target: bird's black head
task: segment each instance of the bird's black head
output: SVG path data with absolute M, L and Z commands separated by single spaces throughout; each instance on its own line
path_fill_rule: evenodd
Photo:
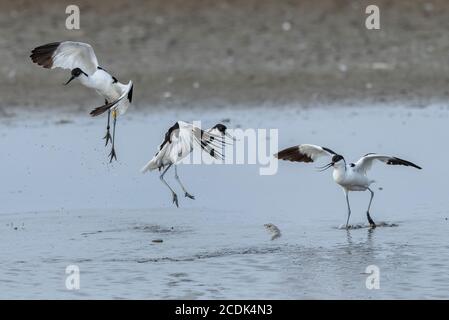
M 76 68 L 72 70 L 71 73 L 73 76 L 77 77 L 82 73 L 84 72 L 79 68 Z
M 342 160 L 344 160 L 343 156 L 339 155 L 334 155 L 332 158 L 332 164 L 335 164 Z
M 211 131 L 216 130 L 219 132 L 218 135 L 225 136 L 235 141 L 235 138 L 226 130 L 228 130 L 226 126 L 220 123 L 218 124 L 216 124 L 213 128 L 212 126 Z M 217 134 L 216 132 L 215 134 Z
M 224 125 L 219 123 L 220 124 L 216 124 L 213 128 L 212 126 L 212 129 L 216 129 L 223 134 L 225 134 L 227 129 L 228 128 Z
M 345 161 L 343 156 L 336 154 L 334 155 L 333 156 L 331 162 L 324 166 L 320 167 L 318 167 L 319 171 L 324 171 L 332 167 L 337 163 L 338 163 L 343 160 L 344 161 Z
M 78 77 L 82 74 L 84 74 L 86 76 L 88 75 L 79 68 L 76 68 L 71 70 L 71 78 L 64 84 L 67 85 L 69 83 L 74 79 Z

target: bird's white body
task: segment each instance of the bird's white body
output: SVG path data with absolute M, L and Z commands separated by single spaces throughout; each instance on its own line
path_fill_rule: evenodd
M 182 121 L 178 121 L 177 123 L 179 126 L 179 130 L 173 130 L 173 132 L 170 132 L 170 141 L 164 140 L 159 146 L 159 150 L 151 160 L 142 168 L 142 172 L 150 171 L 158 168 L 167 166 L 171 164 L 177 164 L 188 155 L 189 155 L 193 148 L 193 125 Z
M 118 82 L 114 83 L 114 79 L 109 73 L 102 69 L 98 69 L 92 74 L 87 76 L 83 74 L 79 77 L 80 82 L 85 86 L 94 89 L 99 94 L 108 100 L 112 101 L 117 99 L 121 96 L 122 92 L 122 84 Z
M 362 173 L 358 170 L 357 170 L 355 166 L 347 165 L 343 163 L 339 163 L 334 166 L 333 173 L 333 177 L 334 181 L 344 189 L 348 191 L 366 191 L 369 187 L 375 181 L 368 178 L 366 174 Z
M 121 98 L 124 93 L 127 93 L 132 85 L 132 80 L 126 85 L 119 82 L 103 69 L 98 69 L 92 74 L 87 76 L 82 73 L 79 77 L 81 84 L 85 86 L 93 89 L 100 95 L 105 99 L 110 102 L 111 102 L 121 99 L 111 110 L 118 110 L 119 115 L 123 115 L 127 110 L 130 105 L 130 101 L 127 99 L 122 99 Z

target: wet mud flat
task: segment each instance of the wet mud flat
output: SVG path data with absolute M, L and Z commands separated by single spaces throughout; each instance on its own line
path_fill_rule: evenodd
M 445 148 L 438 148 L 438 157 L 432 157 L 436 147 L 446 144 L 449 110 L 440 104 L 424 109 L 396 106 L 389 108 L 364 106 L 356 111 L 351 108 L 305 110 L 286 105 L 280 110 L 266 109 L 255 111 L 250 109 L 195 112 L 176 110 L 154 113 L 131 112 L 119 122 L 117 146 L 118 162 L 111 164 L 107 162 L 108 149 L 103 147 L 104 121 L 80 116 L 37 115 L 1 120 L 0 127 L 1 160 L 2 164 L 0 192 L 0 249 L 3 257 L 0 262 L 0 297 L 5 298 L 191 298 L 283 298 L 290 299 L 313 298 L 447 298 L 449 281 L 444 271 L 448 262 L 449 204 L 447 200 L 447 168 L 440 163 L 449 155 Z M 371 215 L 375 221 L 387 225 L 373 230 L 366 228 L 365 213 L 370 194 L 351 193 L 352 214 L 350 223 L 356 227 L 349 230 L 339 228 L 346 220 L 346 206 L 343 193 L 332 181 L 331 172 L 317 173 L 313 165 L 279 162 L 276 175 L 260 176 L 258 165 L 185 165 L 179 167 L 179 174 L 196 199 L 180 198 L 180 208 L 173 207 L 169 192 L 159 181 L 157 173 L 142 175 L 138 170 L 154 153 L 166 129 L 179 119 L 190 121 L 201 119 L 206 127 L 227 118 L 229 127 L 254 128 L 278 128 L 279 149 L 301 143 L 313 143 L 329 147 L 353 161 L 367 152 L 381 152 L 409 159 L 423 167 L 421 171 L 376 164 L 371 172 L 376 181 Z M 80 268 L 80 290 L 69 291 L 65 288 L 66 267 L 74 264 Z M 380 290 L 369 290 L 366 286 L 366 267 L 376 265 L 380 271 Z M 280 229 L 282 236 L 273 240 L 265 225 L 270 222 Z M 166 179 L 180 192 L 172 173 Z

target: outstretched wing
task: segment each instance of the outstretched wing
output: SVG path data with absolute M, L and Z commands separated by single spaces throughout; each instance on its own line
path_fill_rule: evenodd
M 190 124 L 185 124 L 190 126 L 190 130 L 192 130 L 192 139 L 193 143 L 201 147 L 202 150 L 207 153 L 212 157 L 219 160 L 224 160 L 224 154 L 222 153 L 223 147 L 225 144 L 225 135 L 219 133 L 215 133 L 212 131 L 205 131 L 198 127 L 194 126 Z
M 372 167 L 374 160 L 377 160 L 385 163 L 388 165 L 397 165 L 410 166 L 419 169 L 423 169 L 412 162 L 395 157 L 371 153 L 364 156 L 357 161 L 354 166 L 354 170 L 364 173 Z
M 33 49 L 30 57 L 33 62 L 46 68 L 50 68 L 52 69 L 57 67 L 72 70 L 76 68 L 79 68 L 90 76 L 97 70 L 98 62 L 93 49 L 89 44 L 80 42 L 66 41 L 62 42 L 56 42 L 43 45 Z
M 294 146 L 283 150 L 274 155 L 275 157 L 281 160 L 284 160 L 296 162 L 303 162 L 308 163 L 313 162 L 317 159 L 321 157 L 327 156 L 331 157 L 337 153 L 328 148 L 323 147 L 315 145 L 307 144 L 301 144 L 303 145 Z
M 200 128 L 188 123 L 182 121 L 178 121 L 169 129 L 165 135 L 165 139 L 159 147 L 159 151 L 163 153 L 169 153 L 169 158 L 173 160 L 179 161 L 191 152 L 195 146 L 199 146 L 204 151 L 214 158 L 221 160 L 225 158 L 221 151 L 224 137 L 219 135 L 212 134 L 205 131 Z

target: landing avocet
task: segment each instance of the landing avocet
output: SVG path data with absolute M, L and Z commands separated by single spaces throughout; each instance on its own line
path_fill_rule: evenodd
M 226 142 L 226 137 L 232 138 L 226 131 L 226 126 L 222 124 L 218 124 L 211 128 L 205 131 L 197 127 L 192 124 L 181 121 L 177 121 L 173 126 L 169 128 L 165 135 L 164 139 L 153 158 L 140 170 L 143 173 L 157 169 L 163 170 L 160 179 L 169 189 L 172 194 L 172 200 L 175 205 L 179 207 L 177 194 L 164 179 L 164 176 L 173 164 L 175 171 L 175 177 L 182 189 L 186 197 L 194 200 L 194 196 L 187 191 L 180 179 L 177 172 L 177 166 L 181 160 L 190 154 L 193 150 L 194 146 L 198 146 L 212 157 L 220 160 L 224 160 L 223 147 Z
M 370 185 L 375 181 L 367 177 L 367 172 L 372 166 L 373 160 L 378 160 L 389 165 L 397 165 L 410 166 L 418 169 L 422 168 L 411 162 L 395 157 L 371 153 L 367 154 L 359 159 L 356 163 L 347 163 L 344 157 L 340 155 L 328 148 L 309 144 L 300 145 L 288 148 L 281 151 L 275 155 L 278 159 L 299 162 L 311 163 L 320 157 L 326 156 L 331 158 L 331 163 L 319 168 L 321 172 L 333 167 L 333 180 L 342 187 L 345 194 L 348 210 L 348 214 L 345 228 L 349 228 L 349 220 L 351 213 L 348 195 L 350 191 L 369 191 L 371 195 L 367 211 L 367 218 L 371 228 L 375 228 L 376 224 L 372 219 L 369 212 L 374 195 L 374 192 L 370 189 Z

